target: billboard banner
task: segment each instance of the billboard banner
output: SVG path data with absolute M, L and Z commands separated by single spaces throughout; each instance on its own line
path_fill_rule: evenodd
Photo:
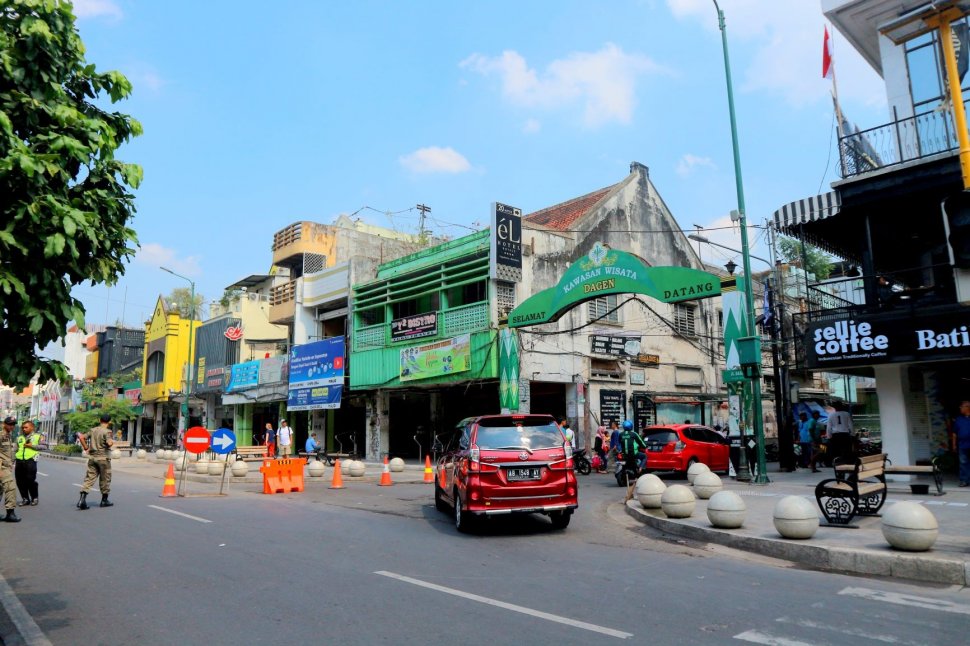
M 438 333 L 438 319 L 437 312 L 431 312 L 414 316 L 408 316 L 392 320 L 391 325 L 391 342 L 405 341 L 413 339 L 431 336 L 436 336 Z
M 289 385 L 287 410 L 307 410 L 339 408 L 344 379 L 344 336 L 328 338 L 317 342 L 295 346 L 291 350 L 289 366 Z
M 233 365 L 231 366 L 229 383 L 227 387 L 227 392 L 233 392 L 256 387 L 259 382 L 260 361 L 256 360 Z
M 411 381 L 468 371 L 471 363 L 470 338 L 469 333 L 454 338 L 430 344 L 405 348 L 400 351 L 400 382 Z

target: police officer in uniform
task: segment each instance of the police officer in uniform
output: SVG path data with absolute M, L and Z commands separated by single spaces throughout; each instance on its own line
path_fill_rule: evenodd
M 21 506 L 31 505 L 36 506 L 38 502 L 37 465 L 36 457 L 39 453 L 38 449 L 41 443 L 41 434 L 36 431 L 36 425 L 30 420 L 23 422 L 22 433 L 17 439 L 15 474 L 17 488 L 21 496 Z
M 6 514 L 3 520 L 7 522 L 18 522 L 22 520 L 15 514 L 16 500 L 16 492 L 13 471 L 15 451 L 15 443 L 12 433 L 16 425 L 16 420 L 10 416 L 3 420 L 2 430 L 0 430 L 0 485 L 2 489 Z
M 111 418 L 107 413 L 100 416 L 100 425 L 92 429 L 86 434 L 79 434 L 78 438 L 83 449 L 87 451 L 89 456 L 85 480 L 81 490 L 77 508 L 84 511 L 89 508 L 86 498 L 90 489 L 98 478 L 102 499 L 100 503 L 100 507 L 109 507 L 114 505 L 109 500 L 111 477 L 110 450 L 114 443 L 109 425 Z

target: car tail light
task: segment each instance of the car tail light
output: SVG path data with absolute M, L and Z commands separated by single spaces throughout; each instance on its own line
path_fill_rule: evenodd
M 566 441 L 563 446 L 565 454 L 567 460 L 573 458 L 573 448 L 570 442 Z
M 480 456 L 481 456 L 480 449 L 476 445 L 472 445 L 469 451 L 469 470 L 473 472 L 477 472 L 481 470 L 480 467 L 481 467 Z
M 675 445 L 674 446 L 674 451 L 678 451 L 677 452 L 681 451 L 686 448 L 686 444 L 682 441 L 677 441 Z

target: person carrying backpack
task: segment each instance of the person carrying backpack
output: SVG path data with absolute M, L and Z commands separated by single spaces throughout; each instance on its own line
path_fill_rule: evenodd
M 623 430 L 620 434 L 619 441 L 619 445 L 627 461 L 636 458 L 638 471 L 643 471 L 647 463 L 646 446 L 644 440 L 633 429 L 633 423 L 629 420 L 623 422 Z

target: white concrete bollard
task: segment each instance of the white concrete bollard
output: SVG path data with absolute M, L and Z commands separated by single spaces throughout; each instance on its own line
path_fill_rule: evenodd
M 782 537 L 793 539 L 809 539 L 814 535 L 819 527 L 819 516 L 815 504 L 807 499 L 800 496 L 786 496 L 779 500 L 775 507 L 773 515 L 774 526 Z
M 927 551 L 932 547 L 939 535 L 939 528 L 937 520 L 931 511 L 919 503 L 902 501 L 892 504 L 883 512 L 881 526 L 883 535 L 887 542 L 895 549 L 907 551 Z
M 655 474 L 646 474 L 639 477 L 636 483 L 635 495 L 641 506 L 647 509 L 657 509 L 661 508 L 661 499 L 663 492 L 667 489 L 667 485 Z
M 209 462 L 201 460 L 195 463 L 195 470 L 197 474 L 208 474 L 209 466 Z
M 405 467 L 404 460 L 398 457 L 396 457 L 389 460 L 389 472 L 403 472 Z
M 248 472 L 248 463 L 242 460 L 238 460 L 232 464 L 231 469 L 232 475 L 235 477 L 245 477 Z
M 308 472 L 311 477 L 323 477 L 325 470 L 325 466 L 323 462 L 316 460 L 312 460 L 308 465 Z
M 698 474 L 708 472 L 710 471 L 709 467 L 703 463 L 698 462 L 693 464 L 688 468 L 687 475 L 688 482 L 693 485 L 696 477 Z
M 723 486 L 720 477 L 715 473 L 708 471 L 696 475 L 693 485 L 695 494 L 701 499 L 708 499 L 713 495 L 722 490 Z
M 226 465 L 224 461 L 217 460 L 208 462 L 208 475 L 219 476 L 223 475 Z
M 743 525 L 746 515 L 746 506 L 742 498 L 734 492 L 722 490 L 713 494 L 710 498 L 707 505 L 707 516 L 712 525 L 717 528 L 734 529 L 739 528 Z
M 664 513 L 670 518 L 688 518 L 693 514 L 696 504 L 696 499 L 693 492 L 685 485 L 676 484 L 667 487 L 661 496 L 661 507 Z
M 136 453 L 136 459 L 139 460 L 147 460 L 147 454 L 146 450 L 142 449 L 138 449 Z

